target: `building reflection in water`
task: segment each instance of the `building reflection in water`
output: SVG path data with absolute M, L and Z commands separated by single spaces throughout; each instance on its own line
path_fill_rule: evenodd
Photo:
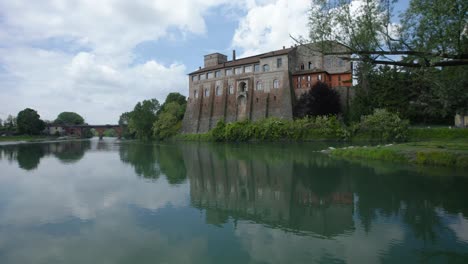
M 304 164 L 295 161 L 293 156 L 281 152 L 279 159 L 268 160 L 271 149 L 245 149 L 202 145 L 197 147 L 189 146 L 183 147 L 188 177 L 190 181 L 190 194 L 192 206 L 206 210 L 206 221 L 211 224 L 222 225 L 231 217 L 235 220 L 249 220 L 259 223 L 296 232 L 310 232 L 327 237 L 337 235 L 353 229 L 353 197 L 349 181 L 342 175 L 340 170 L 326 165 L 317 167 L 323 157 L 316 153 L 310 153 L 309 160 Z M 250 159 L 248 155 L 242 156 L 247 152 L 255 151 L 256 159 Z M 316 161 L 312 170 L 310 162 Z

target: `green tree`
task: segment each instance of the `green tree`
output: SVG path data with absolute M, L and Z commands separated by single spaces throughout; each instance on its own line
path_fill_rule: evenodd
M 156 120 L 156 115 L 160 108 L 160 105 L 157 99 L 152 99 L 148 100 L 145 100 L 136 104 L 133 111 L 130 114 L 129 124 L 128 125 L 130 132 L 134 133 L 137 138 L 144 140 L 150 140 L 152 133 L 152 128 L 153 124 Z
M 175 102 L 182 106 L 185 106 L 187 102 L 186 101 L 186 97 L 182 95 L 179 93 L 169 93 L 167 96 L 165 101 L 161 107 L 161 110 L 159 111 L 164 111 L 167 104 L 172 103 L 170 102 Z M 184 114 L 183 112 L 182 115 Z
M 153 134 L 156 139 L 161 140 L 166 139 L 170 137 L 175 135 L 180 129 L 182 125 L 182 120 L 185 113 L 186 105 L 186 98 L 182 95 L 178 93 L 170 93 L 167 97 L 165 101 L 157 115 L 157 118 L 153 125 Z
M 43 131 L 45 127 L 45 123 L 40 119 L 40 115 L 34 110 L 29 108 L 26 108 L 18 113 L 17 120 L 18 133 L 25 134 L 33 135 L 38 134 Z
M 5 120 L 4 125 L 6 131 L 12 133 L 16 131 L 17 129 L 17 121 L 16 117 L 11 116 L 13 115 L 8 115 L 7 119 Z
M 74 112 L 63 112 L 59 114 L 55 120 L 54 123 L 58 124 L 75 125 L 79 125 L 84 124 L 84 120 L 83 117 L 78 114 Z
M 160 140 L 168 138 L 176 134 L 180 130 L 181 126 L 181 122 L 180 113 L 182 112 L 183 117 L 183 113 L 182 111 L 183 107 L 176 102 L 172 102 L 166 105 L 166 110 L 158 115 L 158 119 L 154 122 L 153 127 L 153 133 L 156 139 L 160 139 Z
M 468 2 L 463 0 L 412 0 L 409 7 L 402 16 L 402 26 L 395 25 L 391 20 L 396 15 L 393 8 L 394 0 L 369 0 L 363 1 L 341 0 L 332 1 L 324 0 L 313 0 L 309 14 L 310 33 L 309 38 L 311 42 L 320 43 L 320 49 L 327 55 L 353 54 L 358 57 L 353 59 L 374 64 L 396 65 L 410 67 L 429 67 L 463 65 L 468 65 L 468 41 L 467 26 Z M 328 41 L 336 41 L 347 46 L 349 51 L 335 52 L 329 48 Z
M 128 126 L 130 122 L 131 114 L 131 112 L 125 112 L 120 115 L 118 123 L 121 126 L 122 130 L 122 137 L 126 138 L 127 139 L 134 138 L 135 136 L 135 134 L 131 132 Z
M 326 83 L 318 82 L 306 93 L 302 95 L 297 102 L 294 109 L 295 117 L 315 116 L 332 115 L 336 115 L 341 112 L 340 103 L 340 97 L 338 93 L 334 90 L 330 88 Z

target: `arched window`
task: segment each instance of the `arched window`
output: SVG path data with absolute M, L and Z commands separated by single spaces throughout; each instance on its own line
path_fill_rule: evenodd
M 256 90 L 263 90 L 262 82 L 260 81 L 259 80 L 256 84 Z
M 275 89 L 279 88 L 279 80 L 275 79 L 273 82 L 273 88 L 277 88 Z
M 241 82 L 238 87 L 238 91 L 241 92 L 247 92 L 246 82 L 245 84 L 245 82 Z
M 309 62 L 308 65 L 308 69 L 312 69 L 312 62 Z
M 207 87 L 205 90 L 205 95 L 204 93 L 205 97 L 207 97 L 209 96 L 209 90 Z
M 229 92 L 230 94 L 234 94 L 234 89 L 233 85 L 229 85 Z
M 264 64 L 263 67 L 263 71 L 266 72 L 270 70 L 270 68 L 268 64 Z
M 301 70 L 304 70 L 304 64 L 302 63 L 300 67 Z
M 216 95 L 218 96 L 222 95 L 222 89 L 218 86 L 216 86 Z

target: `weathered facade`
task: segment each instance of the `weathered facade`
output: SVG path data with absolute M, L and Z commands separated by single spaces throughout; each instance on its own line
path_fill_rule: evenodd
M 341 93 L 344 106 L 349 96 L 352 83 L 352 66 L 349 60 L 344 60 L 339 55 L 329 55 L 325 56 L 312 44 L 308 44 L 274 51 L 246 58 L 236 59 L 234 50 L 232 60 L 228 61 L 227 56 L 219 53 L 205 55 L 203 68 L 189 74 L 189 93 L 187 107 L 183 122 L 182 133 L 200 133 L 207 132 L 215 126 L 220 119 L 229 122 L 245 120 L 255 121 L 268 117 L 275 117 L 292 120 L 294 99 L 307 91 L 318 81 L 325 82 Z M 333 51 L 342 51 L 347 48 L 337 43 L 331 43 Z

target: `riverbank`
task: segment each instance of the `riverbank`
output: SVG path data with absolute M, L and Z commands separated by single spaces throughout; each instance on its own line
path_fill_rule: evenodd
M 424 141 L 395 144 L 380 145 L 376 146 L 349 147 L 334 149 L 333 148 L 323 151 L 334 157 L 353 159 L 359 159 L 380 160 L 421 165 L 448 166 L 453 167 L 468 168 L 468 140 L 464 139 L 448 140 Z
M 308 129 L 301 133 L 285 133 L 286 136 L 280 137 L 274 137 L 270 136 L 263 139 L 253 137 L 247 141 L 325 141 L 356 142 L 370 142 L 374 144 L 381 142 L 377 140 L 371 135 L 364 133 L 352 133 L 341 130 L 331 130 L 327 131 L 316 129 Z M 436 141 L 445 142 L 443 141 L 463 140 L 468 141 L 468 129 L 443 127 L 429 128 L 431 127 L 411 127 L 408 130 L 405 142 Z M 215 136 L 212 131 L 207 133 L 193 134 L 179 134 L 173 137 L 172 140 L 177 141 L 203 141 L 201 142 L 217 141 Z
M 41 141 L 55 139 L 58 137 L 37 136 L 23 135 L 18 135 L 20 136 L 4 136 L 0 137 L 0 142 L 20 142 L 18 141 L 31 142 Z
M 24 135 L 20 135 L 18 136 L 4 136 L 0 137 L 0 145 L 12 144 L 23 143 L 47 142 L 52 141 L 73 140 L 78 139 L 80 139 L 76 137 L 62 136 L 64 137 L 48 136 L 34 136 Z

